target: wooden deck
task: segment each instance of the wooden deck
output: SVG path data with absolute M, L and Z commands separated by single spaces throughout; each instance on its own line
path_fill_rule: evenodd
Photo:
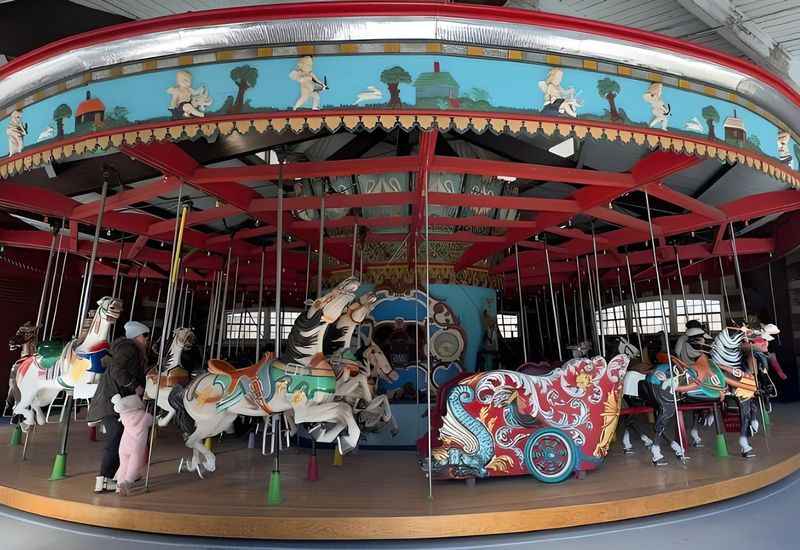
M 95 495 L 92 490 L 103 442 L 90 442 L 82 422 L 73 425 L 67 465 L 68 479 L 54 482 L 47 481 L 57 443 L 57 426 L 49 426 L 37 431 L 28 448 L 29 460 L 21 461 L 22 447 L 8 447 L 10 427 L 0 428 L 0 502 L 10 507 L 58 519 L 106 527 L 161 533 L 273 539 L 382 539 L 427 538 L 520 532 L 599 523 L 683 509 L 737 496 L 772 483 L 800 468 L 800 405 L 776 406 L 770 435 L 759 434 L 752 440 L 758 456 L 750 461 L 739 458 L 734 433 L 727 437 L 732 456 L 721 460 L 712 455 L 713 429 L 703 432 L 708 447 L 690 450 L 691 459 L 685 467 L 670 456 L 670 466 L 658 469 L 650 465 L 649 454 L 641 446 L 635 455 L 623 455 L 619 443 L 614 444 L 605 465 L 582 480 L 574 479 L 550 486 L 526 477 L 479 480 L 473 487 L 458 481 L 434 481 L 432 501 L 427 497 L 427 482 L 412 451 L 363 451 L 345 457 L 343 467 L 333 467 L 331 450 L 320 451 L 320 481 L 305 481 L 308 449 L 291 449 L 281 455 L 283 505 L 267 506 L 267 482 L 272 462 L 257 449 L 246 449 L 246 438 L 216 442 L 218 470 L 203 480 L 190 473 L 177 474 L 177 457 L 189 455 L 171 428 L 158 435 L 150 492 L 138 489 L 129 498 L 111 494 Z

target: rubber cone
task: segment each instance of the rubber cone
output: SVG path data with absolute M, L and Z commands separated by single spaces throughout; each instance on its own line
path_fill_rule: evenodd
M 252 431 L 250 431 L 248 437 L 248 444 L 246 448 L 251 449 L 255 448 L 255 433 Z
M 50 478 L 51 481 L 64 479 L 66 476 L 66 454 L 56 454 L 54 461 L 52 471 Z
M 22 436 L 22 431 L 20 426 L 16 425 L 13 430 L 11 435 L 10 442 L 10 446 L 16 446 L 20 445 L 21 440 Z
M 209 437 L 204 440 L 204 444 L 205 446 L 208 450 L 212 450 L 213 443 L 213 439 L 210 437 Z
M 282 501 L 281 492 L 280 471 L 273 471 L 271 474 L 268 487 L 268 496 L 267 501 L 268 505 L 280 505 Z
M 319 478 L 319 472 L 316 454 L 312 453 L 309 459 L 307 469 L 307 481 L 317 481 Z
M 97 441 L 96 426 L 89 426 L 88 430 L 89 434 L 89 440 L 95 442 L 93 441 Z
M 716 434 L 715 445 L 715 453 L 717 457 L 729 457 L 728 453 L 727 446 L 724 434 Z
M 334 449 L 333 465 L 336 466 L 342 466 L 343 464 L 343 458 L 339 450 L 337 445 Z

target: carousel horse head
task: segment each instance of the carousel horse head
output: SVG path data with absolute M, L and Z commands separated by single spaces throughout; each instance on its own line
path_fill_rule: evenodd
M 349 310 L 349 316 L 351 321 L 355 324 L 359 324 L 363 323 L 372 310 L 377 300 L 376 294 L 370 292 L 362 295 L 357 302 L 350 305 Z
M 586 357 L 588 353 L 591 349 L 591 343 L 588 341 L 582 341 L 575 345 L 569 346 L 566 348 L 571 351 L 573 358 L 581 358 Z
M 123 303 L 121 299 L 106 296 L 97 301 L 98 308 L 96 315 L 100 316 L 101 320 L 112 323 L 119 319 L 123 309 Z
M 638 358 L 640 355 L 640 350 L 632 344 L 630 342 L 625 336 L 620 336 L 618 339 L 619 343 L 618 348 L 618 354 L 626 356 L 631 359 Z
M 315 316 L 318 311 L 322 310 L 322 321 L 329 324 L 335 322 L 342 314 L 344 310 L 353 300 L 356 292 L 360 286 L 360 282 L 354 277 L 350 277 L 344 280 L 327 294 L 313 302 L 307 313 L 308 318 Z
M 396 382 L 399 378 L 399 374 L 392 366 L 378 345 L 373 342 L 367 346 L 363 352 L 363 356 L 370 368 L 370 371 L 379 377 L 390 382 Z
M 188 350 L 194 345 L 196 337 L 191 328 L 176 328 L 173 333 L 173 345 L 178 345 L 182 351 Z
M 9 339 L 9 349 L 12 351 L 18 350 L 27 344 L 31 344 L 36 338 L 39 326 L 33 326 L 35 325 L 28 320 L 26 323 L 19 327 L 14 336 Z

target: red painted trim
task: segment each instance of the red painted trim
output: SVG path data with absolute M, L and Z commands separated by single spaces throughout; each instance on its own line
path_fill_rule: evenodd
M 361 17 L 430 17 L 435 16 L 486 20 L 578 31 L 632 42 L 642 46 L 662 48 L 737 70 L 769 84 L 800 107 L 800 94 L 776 75 L 742 59 L 694 44 L 651 32 L 570 16 L 564 16 L 543 12 L 474 5 L 415 2 L 362 2 L 330 2 L 243 7 L 195 12 L 116 25 L 69 37 L 44 46 L 16 59 L 0 68 L 0 79 L 61 53 L 80 49 L 95 44 L 167 30 L 261 20 Z

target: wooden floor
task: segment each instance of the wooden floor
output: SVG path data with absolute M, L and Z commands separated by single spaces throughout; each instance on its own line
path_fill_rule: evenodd
M 727 436 L 732 456 L 719 460 L 712 455 L 712 429 L 703 434 L 709 446 L 691 451 L 691 459 L 685 467 L 672 457 L 670 467 L 655 469 L 644 448 L 634 455 L 623 455 L 619 443 L 614 444 L 605 465 L 582 480 L 572 479 L 557 485 L 542 484 L 528 477 L 479 480 L 472 488 L 462 481 L 433 482 L 433 500 L 428 499 L 428 482 L 418 467 L 413 451 L 361 451 L 345 458 L 343 467 L 333 467 L 331 450 L 320 451 L 320 481 L 306 482 L 307 449 L 292 449 L 282 454 L 282 491 L 284 500 L 281 506 L 266 506 L 267 482 L 272 460 L 256 449 L 246 450 L 246 441 L 232 438 L 217 444 L 218 470 L 202 481 L 194 474 L 176 472 L 177 457 L 187 454 L 172 429 L 161 433 L 157 442 L 150 492 L 121 497 L 114 494 L 95 495 L 92 490 L 103 442 L 89 442 L 83 423 L 73 425 L 68 460 L 68 478 L 57 482 L 48 481 L 57 439 L 55 425 L 39 430 L 30 444 L 28 461 L 21 461 L 21 447 L 8 447 L 10 427 L 0 428 L 0 503 L 17 509 L 59 519 L 100 526 L 161 533 L 276 539 L 376 539 L 427 538 L 520 532 L 607 522 L 677 510 L 730 498 L 770 484 L 800 468 L 800 405 L 776 406 L 769 436 L 757 435 L 752 442 L 759 456 L 749 461 L 738 457 L 735 435 Z

